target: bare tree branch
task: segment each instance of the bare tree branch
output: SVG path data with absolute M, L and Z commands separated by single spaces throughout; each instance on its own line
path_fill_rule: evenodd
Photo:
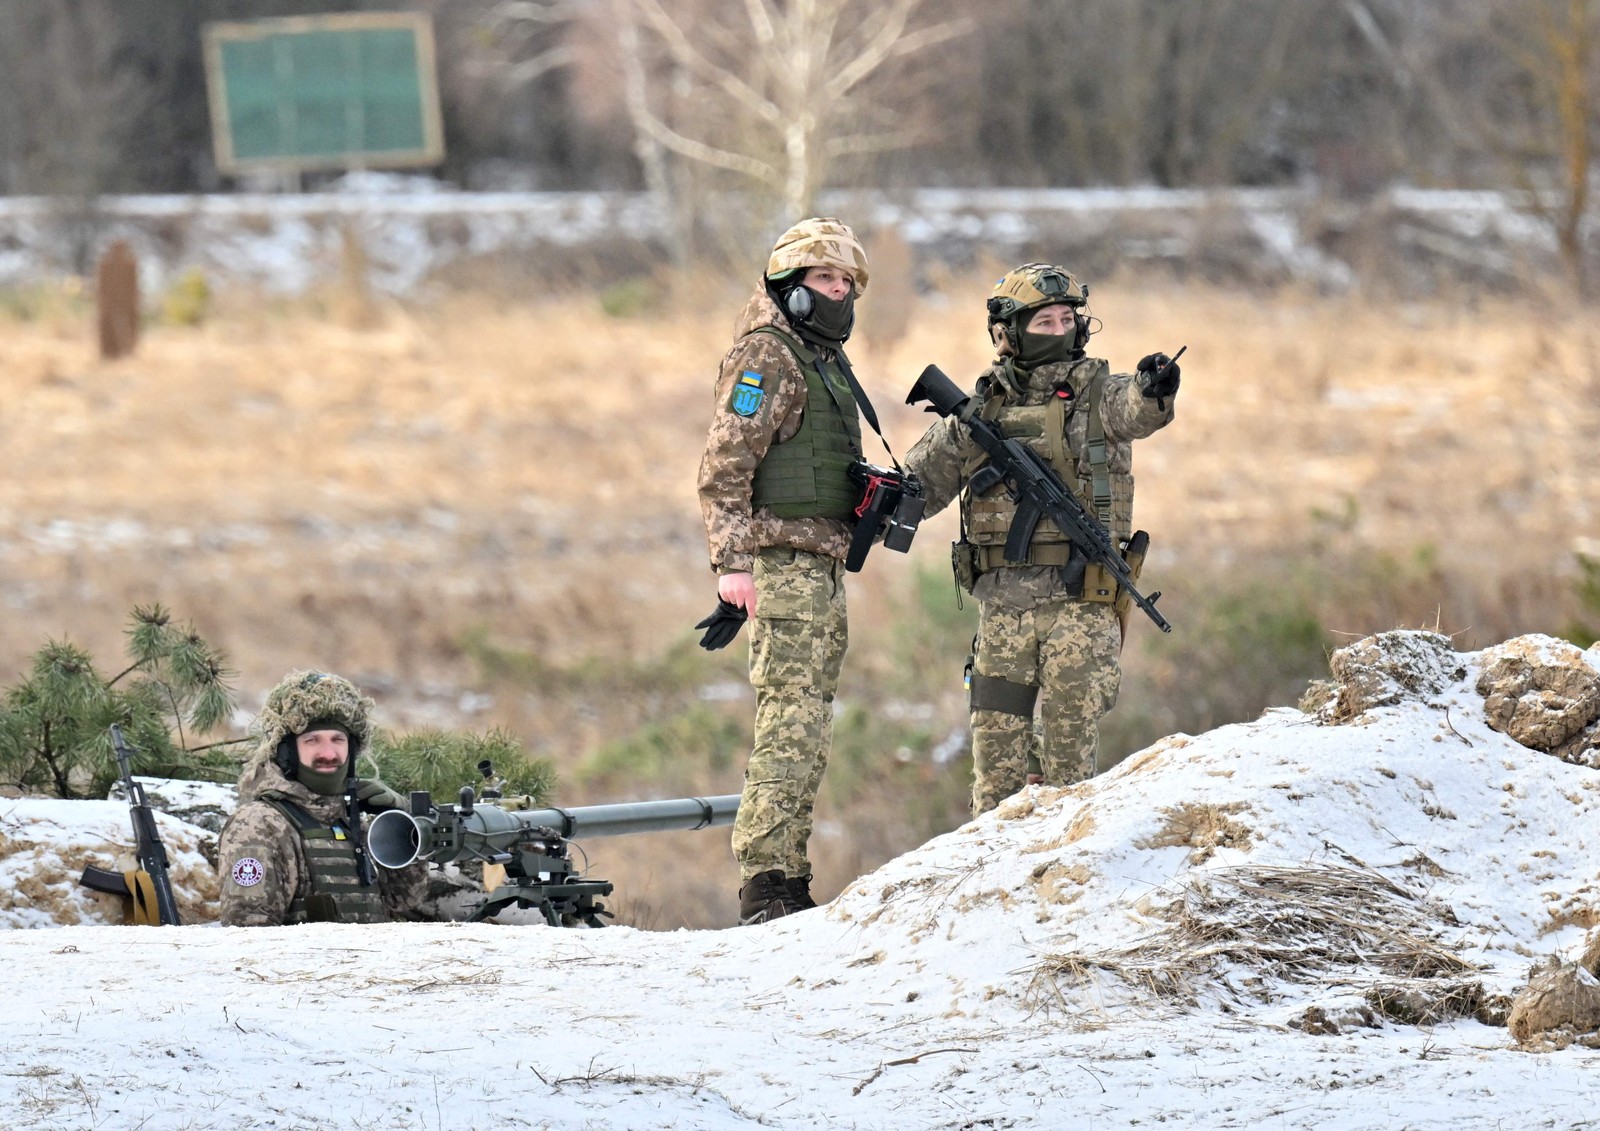
M 760 160 L 709 145 L 684 136 L 668 126 L 647 110 L 641 117 L 640 122 L 655 141 L 673 151 L 697 161 L 745 175 L 774 187 L 780 187 L 784 183 L 774 167 Z
M 633 0 L 635 5 L 662 38 L 674 58 L 720 88 L 731 97 L 769 122 L 778 123 L 783 117 L 781 109 L 737 76 L 707 59 L 693 44 L 684 32 L 661 7 L 657 0 Z
M 928 137 L 925 131 L 909 130 L 891 130 L 878 133 L 846 135 L 827 139 L 821 147 L 823 153 L 829 157 L 886 152 L 901 149 L 927 141 Z

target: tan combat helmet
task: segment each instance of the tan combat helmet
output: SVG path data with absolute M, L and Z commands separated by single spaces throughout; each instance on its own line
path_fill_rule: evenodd
M 1031 313 L 1046 306 L 1065 304 L 1074 309 L 1077 326 L 1075 345 L 1081 348 L 1087 340 L 1088 318 L 1081 313 L 1088 300 L 1089 288 L 1064 269 L 1050 264 L 1030 263 L 1014 269 L 998 280 L 987 303 L 988 320 L 991 336 L 1003 355 L 1017 352 L 1020 331 Z
M 816 266 L 832 266 L 848 273 L 855 279 L 855 294 L 858 298 L 865 291 L 868 279 L 868 261 L 863 247 L 849 227 L 833 217 L 817 217 L 802 221 L 785 232 L 777 241 L 770 256 L 765 274 L 769 280 L 777 280 L 795 270 Z
M 352 774 L 356 758 L 367 745 L 371 731 L 370 715 L 376 705 L 353 684 L 340 676 L 314 671 L 295 671 L 288 674 L 269 694 L 254 727 L 263 747 L 271 751 L 286 774 L 292 776 L 293 755 L 283 742 L 312 729 L 312 723 L 336 723 L 344 728 L 350 740 L 350 765 Z

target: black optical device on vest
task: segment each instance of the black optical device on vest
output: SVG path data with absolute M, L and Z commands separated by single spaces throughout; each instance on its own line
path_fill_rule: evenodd
M 921 484 L 914 475 L 905 474 L 898 470 L 881 468 L 858 459 L 847 469 L 851 480 L 863 488 L 863 496 L 855 511 L 856 525 L 845 563 L 846 571 L 859 572 L 876 537 L 881 533 L 885 549 L 907 553 L 926 509 Z

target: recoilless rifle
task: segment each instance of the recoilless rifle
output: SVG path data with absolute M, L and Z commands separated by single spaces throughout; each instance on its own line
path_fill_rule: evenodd
M 1018 506 L 1002 552 L 1007 562 L 1026 562 L 1034 532 L 1041 518 L 1049 518 L 1071 542 L 1078 562 L 1102 565 L 1115 579 L 1118 586 L 1165 633 L 1173 628 L 1156 607 L 1159 591 L 1147 597 L 1136 590 L 1133 573 L 1109 531 L 1093 516 L 1087 512 L 1049 464 L 1029 444 L 1007 436 L 992 422 L 981 418 L 976 401 L 965 393 L 935 364 L 926 367 L 906 398 L 906 404 L 929 403 L 927 411 L 960 420 L 990 459 L 974 476 L 970 486 L 979 493 L 1001 482 Z
M 125 896 L 131 900 L 129 922 L 144 925 L 180 925 L 180 920 L 168 873 L 168 858 L 142 785 L 132 776 L 130 751 L 118 724 L 112 724 L 109 729 L 124 789 L 128 799 L 136 846 L 137 868 L 123 874 L 87 865 L 79 881 L 81 885 L 98 891 Z
M 612 916 L 597 899 L 611 894 L 615 886 L 608 881 L 586 878 L 572 859 L 570 842 L 574 839 L 728 825 L 735 819 L 740 795 L 633 802 L 571 808 L 535 807 L 532 797 L 503 797 L 488 759 L 477 766 L 488 783 L 480 796 L 471 785 L 462 787 L 455 804 L 436 805 L 426 790 L 409 793 L 409 812 L 396 809 L 378 813 L 367 830 L 367 844 L 375 862 L 389 869 L 402 868 L 420 858 L 437 865 L 474 860 L 504 868 L 504 878 L 467 919 L 479 922 L 507 907 L 538 908 L 549 926 L 604 926 L 601 916 Z

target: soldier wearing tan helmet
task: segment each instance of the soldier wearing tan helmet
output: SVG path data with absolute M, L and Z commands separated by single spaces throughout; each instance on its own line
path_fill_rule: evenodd
M 847 477 L 848 466 L 861 455 L 861 426 L 842 347 L 854 323 L 854 302 L 867 288 L 868 260 L 852 230 L 834 218 L 813 218 L 784 232 L 736 326 L 735 343 L 720 365 L 713 419 L 699 474 L 699 495 L 720 599 L 751 617 L 750 677 L 757 696 L 755 736 L 732 842 L 741 870 L 740 922 L 753 924 L 815 906 L 809 891 L 812 869 L 807 853 L 813 806 L 830 749 L 833 701 L 847 640 L 843 565 L 861 492 Z
M 372 701 L 342 677 L 314 671 L 292 671 L 270 692 L 254 727 L 259 742 L 240 778 L 239 806 L 221 833 L 219 852 L 221 919 L 224 926 L 273 926 L 318 921 L 381 923 L 414 907 L 426 889 L 426 862 L 393 871 L 366 860 L 359 814 L 402 806 L 402 799 L 379 781 L 355 777 L 355 762 L 370 739 Z M 351 821 L 349 794 L 354 795 L 358 812 Z
M 974 773 L 973 811 L 983 813 L 1027 783 L 1029 754 L 1037 755 L 1046 784 L 1067 785 L 1097 772 L 1098 724 L 1115 702 L 1120 683 L 1119 655 L 1128 599 L 1100 566 L 1088 566 L 1048 518 L 1038 523 L 1024 562 L 1006 561 L 1004 547 L 1017 507 L 1001 483 L 976 492 L 970 484 L 988 460 L 959 419 L 950 416 L 935 423 L 907 456 L 907 468 L 921 478 L 929 516 L 959 496 L 962 536 L 953 553 L 958 583 L 979 600 L 980 626 L 968 666 Z M 1106 361 L 1085 355 L 1090 329 L 1087 287 L 1060 267 L 1037 263 L 1021 266 L 999 280 L 987 302 L 988 324 L 998 358 L 976 381 L 974 401 L 1006 434 L 1029 442 L 1121 546 L 1132 537 L 1132 443 L 1172 422 L 1180 368 L 1162 353 L 1143 357 L 1133 374 L 1112 374 Z

